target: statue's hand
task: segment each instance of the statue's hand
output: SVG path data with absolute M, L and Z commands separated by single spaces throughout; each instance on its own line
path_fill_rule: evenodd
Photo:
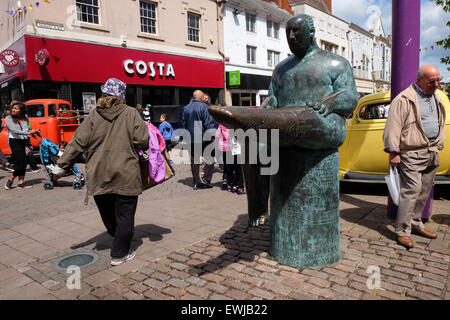
M 314 109 L 316 111 L 326 117 L 333 112 L 334 108 L 332 104 L 328 103 L 314 103 L 310 102 L 306 104 L 308 105 L 307 106 Z

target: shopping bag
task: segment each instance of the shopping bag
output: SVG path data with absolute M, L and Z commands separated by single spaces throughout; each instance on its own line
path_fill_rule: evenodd
M 165 176 L 163 180 L 159 182 L 155 182 L 150 175 L 149 166 L 149 161 L 144 161 L 140 162 L 140 166 L 142 183 L 143 190 L 146 190 L 156 185 L 160 184 L 169 179 L 175 175 L 175 171 L 167 159 L 165 152 L 163 152 L 162 155 L 165 165 Z
M 400 180 L 397 167 L 391 166 L 390 167 L 390 171 L 389 175 L 385 176 L 385 180 L 391 197 L 393 202 L 397 207 L 399 202 L 400 188 Z

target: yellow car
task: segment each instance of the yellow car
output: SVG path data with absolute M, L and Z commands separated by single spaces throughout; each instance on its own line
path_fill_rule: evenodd
M 365 96 L 360 99 L 354 112 L 347 120 L 347 135 L 343 144 L 339 149 L 339 173 L 341 181 L 380 183 L 385 183 L 384 176 L 388 174 L 389 170 L 389 166 L 388 153 L 384 152 L 383 133 L 390 104 L 390 92 L 382 92 Z M 435 181 L 436 184 L 450 184 L 450 102 L 447 96 L 443 91 L 437 90 L 437 92 L 443 101 L 445 106 L 446 114 L 446 140 L 443 150 L 440 151 L 440 166 Z

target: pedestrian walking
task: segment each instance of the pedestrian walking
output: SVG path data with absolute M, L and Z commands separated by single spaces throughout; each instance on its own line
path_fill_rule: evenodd
M 21 102 L 14 100 L 10 104 L 12 113 L 5 118 L 5 122 L 8 133 L 8 141 L 12 154 L 14 165 L 14 170 L 12 174 L 8 179 L 5 185 L 5 189 L 10 190 L 16 177 L 18 177 L 18 182 L 17 187 L 19 188 L 32 187 L 30 186 L 25 186 L 24 181 L 27 164 L 27 158 L 26 149 L 30 144 L 30 135 L 35 133 L 37 131 L 29 128 L 29 120 L 26 114 L 26 107 Z
M 158 128 L 162 135 L 165 141 L 167 154 L 168 159 L 171 164 L 172 162 L 171 152 L 172 148 L 172 143 L 171 141 L 173 132 L 173 128 L 169 122 L 167 120 L 167 114 L 164 113 L 160 115 L 160 122 L 161 122 Z
M 151 104 L 147 104 L 145 108 L 142 111 L 144 121 L 151 123 L 149 122 L 151 122 L 151 118 L 150 111 Z
M 441 77 L 438 68 L 432 65 L 425 65 L 417 72 L 417 81 L 404 90 L 392 101 L 383 136 L 385 149 L 389 154 L 390 165 L 398 168 L 400 179 L 400 193 L 398 209 L 395 225 L 395 231 L 397 235 L 397 242 L 407 248 L 412 248 L 414 244 L 410 236 L 413 233 L 428 238 L 435 239 L 437 234 L 425 229 L 421 217 L 428 198 L 430 194 L 439 165 L 439 152 L 443 147 L 445 139 L 445 123 L 446 115 L 444 105 L 442 101 L 435 91 L 440 85 Z
M 147 126 L 136 109 L 126 105 L 125 100 L 126 84 L 116 78 L 110 78 L 101 88 L 103 95 L 98 101 L 95 110 L 83 121 L 57 163 L 60 168 L 55 174 L 61 176 L 65 170 L 72 166 L 83 151 L 87 150 L 86 164 L 87 184 L 87 195 L 93 195 L 104 224 L 109 234 L 114 238 L 111 249 L 111 265 L 116 266 L 135 257 L 136 253 L 131 247 L 131 242 L 134 232 L 134 220 L 138 199 L 138 195 L 142 193 L 142 186 L 139 159 L 136 148 L 146 151 L 149 147 L 149 135 Z
M 212 160 L 207 157 L 203 171 L 203 178 L 200 180 L 200 157 L 203 156 L 203 152 L 210 142 L 203 141 L 203 136 L 207 129 L 217 130 L 218 124 L 213 120 L 208 111 L 208 106 L 202 101 L 204 93 L 200 90 L 196 90 L 193 94 L 193 97 L 188 105 L 183 108 L 181 122 L 183 126 L 190 134 L 190 147 L 189 152 L 190 156 L 192 177 L 193 177 L 193 190 L 212 188 L 211 182 L 214 166 L 214 155 L 212 155 Z
M 12 166 L 9 162 L 4 154 L 0 148 L 0 162 L 1 168 L 7 171 L 11 172 L 15 171 L 14 170 Z M 1 120 L 1 113 L 0 115 L 0 133 L 3 129 L 3 124 Z
M 227 175 L 228 171 L 227 164 L 227 158 L 231 160 L 231 155 L 228 154 L 231 152 L 230 134 L 229 130 L 223 125 L 219 124 L 218 128 L 216 131 L 215 140 L 219 153 L 217 156 L 222 173 L 222 185 L 221 190 L 228 190 L 228 179 Z

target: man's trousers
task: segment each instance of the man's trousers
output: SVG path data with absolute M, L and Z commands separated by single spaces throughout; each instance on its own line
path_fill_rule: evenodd
M 439 166 L 439 154 L 436 152 L 431 152 L 425 149 L 417 151 L 408 151 L 401 154 L 401 162 L 398 168 L 400 177 L 400 195 L 395 227 L 398 236 L 410 236 L 412 228 L 416 230 L 422 230 L 424 227 L 421 218 L 434 181 L 435 176 Z

